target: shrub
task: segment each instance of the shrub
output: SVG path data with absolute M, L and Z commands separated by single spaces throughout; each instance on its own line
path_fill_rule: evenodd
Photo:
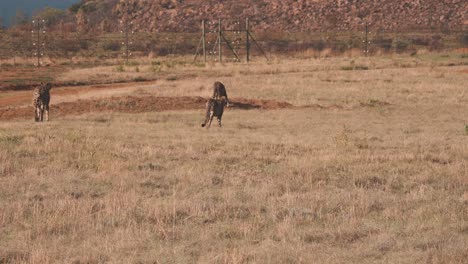
M 347 44 L 348 48 L 360 48 L 362 46 L 363 40 L 357 36 L 353 34 L 347 41 Z
M 332 45 L 332 49 L 335 51 L 340 52 L 345 52 L 348 47 L 348 45 L 346 43 L 342 42 L 336 42 Z
M 60 41 L 56 41 L 56 47 L 58 51 L 61 51 L 65 53 L 69 52 L 73 52 L 75 53 L 82 49 L 82 46 L 79 40 L 67 39 L 63 39 Z
M 111 40 L 109 40 L 104 42 L 103 41 L 102 46 L 103 50 L 108 51 L 119 51 L 121 47 L 119 41 Z
M 468 32 L 464 32 L 464 34 L 463 32 L 459 38 L 459 42 L 463 45 L 461 46 L 468 47 Z
M 170 75 L 165 79 L 168 81 L 175 81 L 179 79 L 176 75 Z
M 358 65 L 352 65 L 348 66 L 345 66 L 341 67 L 341 70 L 347 71 L 356 70 L 366 70 L 370 69 L 366 66 Z
M 430 39 L 426 37 L 415 37 L 410 40 L 416 45 L 423 46 L 428 46 L 430 43 Z
M 434 35 L 431 40 L 429 44 L 430 44 L 430 50 L 439 50 L 443 48 L 442 39 L 443 38 L 439 35 Z
M 398 52 L 398 53 L 406 51 L 411 44 L 410 41 L 400 39 L 396 38 L 393 41 L 392 45 L 396 52 Z
M 379 36 L 373 40 L 374 45 L 383 49 L 386 51 L 388 51 L 392 48 L 393 40 L 390 38 L 384 38 Z
M 47 7 L 38 13 L 36 17 L 38 17 L 45 20 L 48 27 L 58 23 L 58 21 L 63 20 L 66 16 L 66 12 L 62 10 L 54 8 Z
M 165 56 L 169 54 L 170 54 L 170 50 L 169 49 L 164 47 L 159 47 L 161 48 L 157 48 L 153 51 L 158 55 L 156 56 Z
M 326 46 L 326 42 L 323 40 L 318 40 L 313 42 L 312 43 L 312 47 L 317 50 L 320 51 L 324 50 Z
M 79 11 L 83 4 L 83 2 L 78 2 L 80 3 L 73 4 L 69 9 L 69 10 L 71 13 L 75 13 L 75 14 Z
M 123 65 L 120 65 L 116 67 L 116 71 L 119 72 L 125 72 L 125 69 Z
M 129 61 L 127 64 L 127 66 L 136 66 L 136 67 L 140 65 L 140 63 L 136 61 Z
M 173 9 L 175 8 L 175 4 L 170 0 L 163 0 L 160 5 L 165 9 Z
M 96 2 L 90 1 L 92 2 L 87 2 L 86 4 L 82 4 L 81 8 L 85 13 L 89 13 L 93 12 L 97 10 Z
M 162 67 L 158 65 L 152 65 L 152 67 L 150 69 L 151 71 L 157 73 L 155 72 L 160 72 Z

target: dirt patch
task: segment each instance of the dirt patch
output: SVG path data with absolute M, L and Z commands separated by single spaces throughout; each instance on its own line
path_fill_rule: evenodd
M 253 99 L 235 98 L 231 103 L 233 104 L 232 108 L 237 109 L 241 109 L 245 110 L 258 109 L 271 110 L 288 108 L 292 108 L 293 106 L 292 104 L 285 102 L 270 100 L 259 100 Z
M 391 104 L 387 102 L 374 99 L 370 99 L 370 100 L 364 102 L 360 102 L 360 106 L 363 107 L 380 107 L 389 105 Z
M 107 81 L 105 80 L 101 82 L 96 81 L 80 82 L 73 81 L 69 82 L 52 82 L 53 87 L 74 87 L 95 86 L 109 86 L 113 85 L 114 86 L 118 85 L 122 86 L 123 85 L 142 84 L 155 83 L 156 79 L 149 80 L 145 79 L 140 79 L 136 78 L 132 81 L 124 80 L 116 80 L 112 81 L 112 80 Z M 20 84 L 14 85 L 0 86 L 0 91 L 27 91 L 32 90 L 36 87 L 40 85 L 40 82 L 36 82 L 38 83 Z M 48 81 L 43 81 L 46 82 Z
M 79 100 L 72 102 L 64 102 L 51 106 L 51 117 L 57 116 L 78 115 L 95 112 L 114 112 L 131 113 L 154 112 L 181 110 L 189 110 L 204 109 L 207 99 L 202 97 L 163 97 L 147 96 L 143 97 L 127 96 L 122 97 L 116 97 L 88 100 Z M 231 109 L 249 110 L 254 109 L 271 110 L 289 108 L 294 106 L 286 102 L 281 102 L 270 100 L 259 100 L 240 98 L 235 98 L 231 101 L 232 105 Z M 10 108 L 0 109 L 0 120 L 24 119 L 33 118 L 33 107 L 18 107 Z
M 57 66 L 41 67 L 39 68 L 30 66 L 6 67 L 0 65 L 0 92 L 17 91 L 28 91 L 33 89 L 42 82 L 51 82 L 54 88 L 57 87 L 78 87 L 98 85 L 117 85 L 121 84 L 144 83 L 153 82 L 158 78 L 150 77 L 128 77 L 121 79 L 108 79 L 104 78 L 83 80 L 79 81 L 75 80 L 65 81 L 56 81 L 57 77 L 66 72 L 71 71 L 76 67 Z M 177 77 L 178 79 L 183 78 L 190 78 L 194 77 L 193 75 L 185 74 Z
M 326 110 L 343 110 L 346 108 L 342 106 L 337 104 L 325 105 L 313 104 L 309 104 L 311 105 L 305 105 L 300 107 L 300 108 L 309 109 Z
M 132 82 L 127 83 L 109 84 L 103 84 L 89 85 L 80 87 L 70 86 L 61 86 L 53 87 L 52 92 L 52 102 L 57 102 L 57 97 L 60 103 L 64 101 L 75 101 L 79 95 L 88 94 L 92 94 L 96 95 L 96 92 L 111 91 L 123 88 L 127 88 L 133 85 L 142 85 L 142 83 Z M 31 104 L 32 96 L 32 91 L 25 91 L 3 92 L 0 91 L 0 108 L 15 107 L 27 105 Z M 143 85 L 152 84 L 155 82 L 146 82 L 148 83 L 143 83 Z
M 68 69 L 62 66 L 46 67 L 41 67 L 39 68 L 31 66 L 20 66 L 16 67 L 10 66 L 11 67 L 0 66 L 0 91 L 11 90 L 22 90 L 31 89 L 36 85 L 42 82 L 49 82 L 53 81 L 56 76 L 61 73 L 66 71 Z

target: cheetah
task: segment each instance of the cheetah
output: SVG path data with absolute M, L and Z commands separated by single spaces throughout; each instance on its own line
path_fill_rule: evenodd
M 201 124 L 202 127 L 207 127 L 207 129 L 209 129 L 211 125 L 213 119 L 216 115 L 218 122 L 220 128 L 222 126 L 221 121 L 224 110 L 225 105 L 227 104 L 227 100 L 225 99 L 219 100 L 213 99 L 211 98 L 206 104 L 206 117 L 204 123 Z
M 230 104 L 229 101 L 226 90 L 225 85 L 218 81 L 216 81 L 213 86 L 213 92 L 212 99 L 219 100 L 225 99 L 228 106 Z
M 38 122 L 43 122 L 44 116 L 44 111 L 45 113 L 45 120 L 49 122 L 49 112 L 50 94 L 50 90 L 53 86 L 49 83 L 41 83 L 41 85 L 35 88 L 33 92 L 33 100 L 32 104 L 35 109 L 35 121 Z

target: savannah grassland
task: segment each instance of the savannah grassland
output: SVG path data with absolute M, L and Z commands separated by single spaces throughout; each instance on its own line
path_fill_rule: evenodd
M 224 114 L 224 128 L 212 127 L 210 131 L 200 128 L 204 110 L 154 112 L 135 114 L 107 112 L 75 116 L 55 117 L 51 106 L 51 123 L 35 124 L 30 120 L 1 121 L 0 126 L 0 263 L 465 263 L 468 258 L 468 137 L 464 127 L 468 122 L 468 74 L 466 55 L 435 55 L 364 58 L 277 59 L 269 63 L 254 63 L 249 66 L 232 64 L 199 66 L 184 65 L 154 70 L 154 65 L 129 66 L 117 71 L 115 67 L 78 70 L 62 74 L 58 79 L 106 77 L 116 79 L 120 75 L 168 76 L 147 84 L 132 84 L 116 91 L 119 95 L 132 94 L 139 96 L 208 96 L 210 86 L 216 79 L 225 82 L 230 97 L 287 101 L 296 107 L 269 111 L 228 109 Z

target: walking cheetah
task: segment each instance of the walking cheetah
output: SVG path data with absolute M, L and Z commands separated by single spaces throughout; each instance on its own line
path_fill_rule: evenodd
M 217 80 L 214 84 L 213 89 L 213 93 L 212 98 L 218 100 L 220 100 L 224 98 L 226 101 L 227 105 L 229 105 L 229 101 L 226 90 L 225 85 L 218 81 Z
M 209 129 L 211 125 L 213 119 L 216 115 L 220 128 L 222 126 L 221 121 L 224 110 L 225 105 L 227 104 L 227 100 L 224 99 L 220 100 L 213 99 L 211 98 L 206 104 L 206 117 L 204 123 L 201 124 L 202 127 L 207 127 L 207 129 Z
M 35 109 L 35 121 L 37 122 L 41 121 L 42 123 L 44 116 L 44 110 L 45 112 L 45 117 L 46 121 L 49 121 L 49 112 L 50 94 L 50 90 L 53 86 L 49 83 L 45 84 L 41 83 L 41 85 L 35 88 L 33 92 L 33 106 Z

